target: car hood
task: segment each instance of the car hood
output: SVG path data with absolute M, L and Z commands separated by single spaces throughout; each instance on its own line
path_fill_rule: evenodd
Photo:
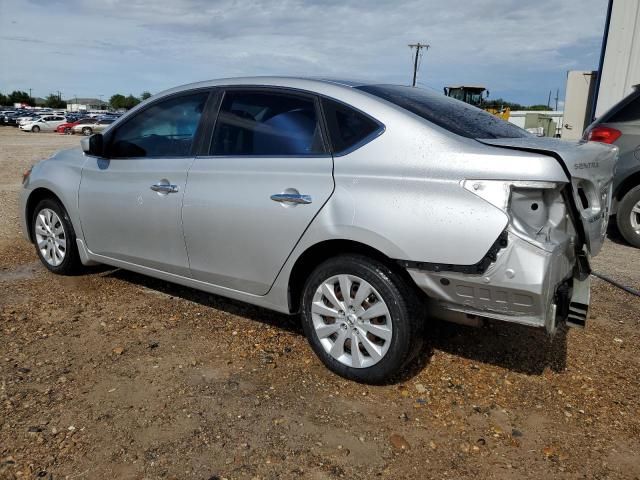
M 579 141 L 574 142 L 542 137 L 522 137 L 524 138 L 480 139 L 482 143 L 493 146 L 543 154 L 554 157 L 561 165 L 570 180 L 574 210 L 578 229 L 582 229 L 585 244 L 590 254 L 595 256 L 601 249 L 605 238 L 610 210 L 612 193 L 612 183 L 618 157 L 618 148 L 600 143 Z

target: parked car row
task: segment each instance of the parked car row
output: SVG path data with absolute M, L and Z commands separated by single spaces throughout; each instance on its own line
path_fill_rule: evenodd
M 56 129 L 56 133 L 67 134 L 75 134 L 80 133 L 86 136 L 101 132 L 107 128 L 107 126 L 114 122 L 116 118 L 102 118 L 98 117 L 94 118 L 87 117 L 73 121 L 60 124 Z
M 86 135 L 90 135 L 94 133 L 103 131 L 106 127 L 115 121 L 121 115 L 109 112 L 100 115 L 94 114 L 88 114 L 68 113 L 63 111 L 41 110 L 29 110 L 19 109 L 17 110 L 0 110 L 0 125 L 16 126 L 21 130 L 35 133 L 42 132 L 55 132 L 63 134 L 72 134 L 76 133 Z

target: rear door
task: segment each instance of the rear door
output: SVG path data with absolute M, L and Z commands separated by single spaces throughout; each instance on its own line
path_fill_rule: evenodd
M 219 104 L 219 110 L 210 146 L 205 155 L 198 156 L 190 170 L 183 208 L 183 223 L 192 277 L 209 283 L 257 295 L 266 294 L 289 255 L 309 224 L 333 192 L 333 161 L 328 149 L 322 124 L 318 100 L 315 96 L 283 89 L 233 89 L 225 90 Z
M 66 122 L 66 120 L 64 116 L 52 116 L 54 117 L 50 117 L 50 121 L 48 123 L 48 130 L 53 131 L 55 131 L 58 126 Z
M 44 116 L 46 117 L 42 117 L 42 121 L 39 125 L 42 131 L 50 131 L 54 129 L 54 117 L 52 116 Z

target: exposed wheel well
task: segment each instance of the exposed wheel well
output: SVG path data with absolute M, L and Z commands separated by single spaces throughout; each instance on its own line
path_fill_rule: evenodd
M 640 185 L 640 171 L 631 175 L 624 180 L 620 185 L 614 197 L 620 202 L 624 196 L 632 189 L 639 185 Z
M 41 200 L 48 198 L 53 199 L 57 201 L 62 205 L 62 203 L 58 197 L 51 191 L 45 188 L 36 188 L 30 195 L 27 201 L 26 210 L 25 214 L 26 214 L 27 225 L 29 238 L 32 243 L 33 239 L 31 228 L 31 220 L 33 216 L 35 208 Z
M 328 240 L 314 245 L 308 249 L 298 258 L 291 271 L 288 287 L 290 312 L 295 313 L 299 312 L 302 294 L 306 280 L 314 269 L 320 264 L 330 258 L 343 254 L 360 254 L 382 262 L 395 271 L 405 280 L 410 287 L 415 289 L 421 298 L 425 294 L 419 289 L 406 270 L 380 251 L 365 244 L 349 240 Z

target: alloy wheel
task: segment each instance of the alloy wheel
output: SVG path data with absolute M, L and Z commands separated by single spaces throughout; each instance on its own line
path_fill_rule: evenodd
M 311 307 L 311 313 L 314 330 L 322 346 L 329 355 L 344 365 L 355 368 L 366 368 L 374 365 L 384 358 L 389 349 L 393 333 L 390 311 L 383 299 L 373 286 L 363 279 L 353 275 L 341 274 L 329 278 L 320 284 L 314 295 Z
M 632 207 L 630 215 L 630 223 L 633 230 L 638 234 L 640 234 L 640 202 L 638 202 Z
M 60 265 L 64 260 L 67 249 L 67 238 L 63 223 L 56 212 L 48 208 L 44 208 L 37 214 L 35 224 L 35 234 L 37 246 L 44 260 L 50 265 L 55 267 Z

